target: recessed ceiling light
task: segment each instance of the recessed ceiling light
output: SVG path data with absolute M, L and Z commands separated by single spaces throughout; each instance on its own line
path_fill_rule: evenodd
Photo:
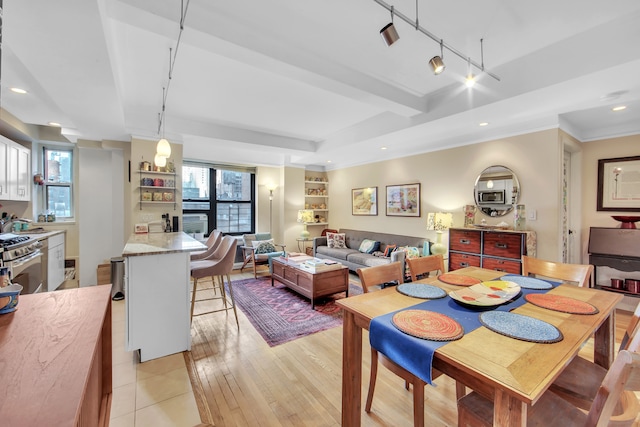
M 387 148 L 388 147 L 385 146 L 381 147 L 381 150 L 386 150 Z
M 26 94 L 27 92 L 26 90 L 19 88 L 15 87 L 13 87 L 9 89 L 15 93 L 22 94 Z
M 486 122 L 483 122 L 479 123 L 479 126 L 486 126 L 490 123 Z
M 619 106 L 617 106 L 612 108 L 612 111 L 616 111 L 614 112 L 625 110 L 627 107 L 623 105 Z
M 56 122 L 48 122 L 48 125 L 56 127 L 61 127 L 61 124 Z
M 327 163 L 332 163 L 332 161 L 331 160 L 327 160 Z

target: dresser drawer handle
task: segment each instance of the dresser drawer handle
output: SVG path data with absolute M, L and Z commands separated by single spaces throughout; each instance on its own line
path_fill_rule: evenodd
M 495 246 L 497 248 L 503 249 L 507 249 L 508 247 L 509 246 L 505 243 L 496 243 Z
M 494 268 L 495 271 L 506 272 L 506 270 L 504 269 L 498 268 Z
M 465 262 L 461 262 L 460 265 L 462 267 L 469 267 L 469 263 Z
M 470 244 L 470 240 L 468 239 L 460 239 L 460 243 L 462 244 L 466 244 L 466 245 Z

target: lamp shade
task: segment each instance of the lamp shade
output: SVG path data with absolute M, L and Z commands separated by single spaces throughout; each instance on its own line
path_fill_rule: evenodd
M 453 217 L 452 213 L 447 213 L 440 212 L 436 213 L 428 213 L 427 220 L 427 230 L 431 230 L 442 231 L 446 230 L 452 227 L 453 223 Z
M 304 223 L 309 223 L 313 222 L 314 218 L 313 213 L 314 215 L 314 211 L 305 209 L 306 210 L 300 210 L 298 211 L 297 222 Z
M 171 156 L 171 148 L 169 143 L 167 139 L 163 138 L 158 141 L 156 149 L 157 153 L 157 155 L 162 156 L 166 158 Z

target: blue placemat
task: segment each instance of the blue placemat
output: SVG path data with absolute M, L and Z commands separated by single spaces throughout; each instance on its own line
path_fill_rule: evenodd
M 393 324 L 391 319 L 395 313 L 403 310 L 398 310 L 372 319 L 370 323 L 369 339 L 372 347 L 400 366 L 417 376 L 426 382 L 432 385 L 432 365 L 433 355 L 436 349 L 446 344 L 446 342 L 433 341 L 410 336 L 398 330 Z M 461 324 L 466 334 L 481 326 L 478 310 L 460 305 L 450 298 L 442 298 L 423 302 L 405 309 L 416 309 L 433 311 L 445 314 Z M 549 290 L 524 289 L 519 297 L 494 309 L 500 311 L 509 311 L 526 303 L 524 296 L 531 293 L 545 293 Z
M 445 297 L 447 294 L 444 290 L 436 286 L 426 284 L 414 283 L 407 283 L 405 284 L 401 284 L 396 287 L 397 291 L 407 296 L 425 299 L 436 299 Z
M 480 315 L 480 322 L 489 329 L 497 333 L 513 338 L 525 341 L 541 343 L 554 343 L 562 340 L 564 335 L 553 325 L 541 320 L 529 316 L 508 312 L 496 311 L 485 312 Z
M 535 278 L 526 276 L 509 274 L 510 275 L 505 275 L 500 278 L 501 280 L 510 281 L 518 284 L 521 288 L 532 289 L 550 289 L 554 286 L 550 282 Z

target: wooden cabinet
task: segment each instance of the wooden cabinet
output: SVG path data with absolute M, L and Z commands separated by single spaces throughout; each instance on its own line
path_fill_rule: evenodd
M 640 270 L 640 229 L 630 229 L 595 227 L 591 227 L 590 231 L 588 248 L 589 256 L 589 263 L 594 265 L 594 282 L 596 288 L 601 289 L 624 293 L 629 296 L 640 297 L 640 294 L 626 288 L 620 289 L 615 289 L 610 286 L 610 283 L 599 283 L 598 276 L 601 267 L 606 267 L 616 270 L 617 278 L 635 278 Z M 634 273 L 629 275 L 624 273 Z
M 0 316 L 0 355 L 3 384 L 0 388 L 0 418 L 2 426 L 105 426 L 109 424 L 112 394 L 112 347 L 111 286 L 104 285 L 25 295 L 21 295 L 16 312 Z
M 317 218 L 315 223 L 306 224 L 309 226 L 321 225 L 327 228 L 329 222 L 328 195 L 329 197 L 328 182 L 325 176 L 305 176 L 305 209 L 310 209 L 314 211 L 314 218 Z
M 462 229 L 451 228 L 449 232 L 449 271 L 472 266 L 490 269 L 507 273 L 522 274 L 521 256 L 526 255 L 535 256 L 535 249 L 536 245 L 535 232 L 529 231 L 519 231 Z
M 64 232 L 50 237 L 48 240 L 47 277 L 47 290 L 50 291 L 56 290 L 63 282 L 65 277 L 65 237 Z
M 0 136 L 0 200 L 30 201 L 31 197 L 31 150 L 6 138 Z

